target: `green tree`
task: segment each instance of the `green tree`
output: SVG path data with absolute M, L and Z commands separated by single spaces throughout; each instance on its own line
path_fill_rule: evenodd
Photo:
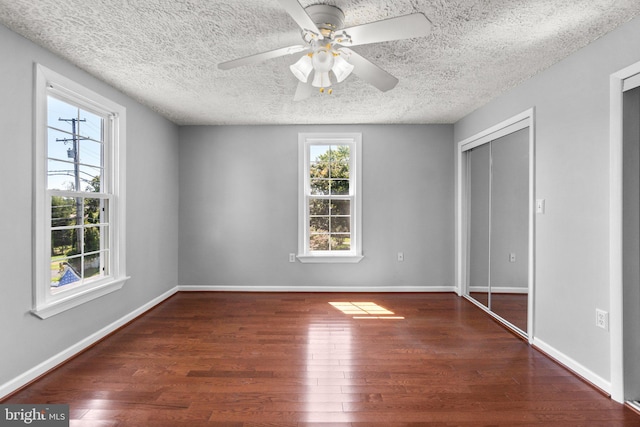
M 77 225 L 77 219 L 76 202 L 74 198 L 56 196 L 52 196 L 51 203 L 51 223 L 52 227 L 58 227 L 73 226 Z M 76 229 L 65 229 L 61 230 L 53 230 L 51 237 L 51 248 L 52 256 L 58 256 L 74 250 L 74 245 L 76 241 Z
M 347 145 L 336 145 L 334 146 L 326 146 L 326 151 L 315 158 L 310 166 L 310 179 L 311 193 L 319 195 L 343 195 L 349 193 L 349 169 L 350 147 Z

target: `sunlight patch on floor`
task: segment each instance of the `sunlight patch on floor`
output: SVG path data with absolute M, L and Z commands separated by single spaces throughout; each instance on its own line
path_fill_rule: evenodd
M 353 319 L 396 319 L 394 320 L 405 319 L 401 316 L 394 316 L 395 313 L 373 302 L 330 302 L 328 303 L 345 314 L 354 315 Z

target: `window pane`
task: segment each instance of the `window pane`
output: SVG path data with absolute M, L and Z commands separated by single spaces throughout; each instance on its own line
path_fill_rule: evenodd
M 80 153 L 79 161 L 80 163 L 93 166 L 100 167 L 102 166 L 102 144 L 98 142 L 90 140 L 83 140 L 79 142 L 79 155 Z
M 84 198 L 84 224 L 99 224 L 101 221 L 101 210 L 103 199 L 95 198 Z
M 325 234 L 321 234 L 319 235 L 311 235 L 309 241 L 310 251 L 318 251 L 329 250 L 329 236 Z
M 72 257 L 67 260 L 67 271 L 66 273 L 69 278 L 70 275 L 70 280 L 72 280 L 74 275 L 80 279 L 82 270 L 82 257 Z
M 349 193 L 349 180 L 331 180 L 331 194 L 336 195 L 348 195 Z
M 310 220 L 310 230 L 309 228 L 310 233 L 329 233 L 329 217 L 311 217 Z
M 309 213 L 311 216 L 318 215 L 329 215 L 329 200 L 323 199 L 310 199 L 309 206 Z
M 329 162 L 315 162 L 310 164 L 309 175 L 310 179 L 317 178 L 329 178 Z
M 50 159 L 48 163 L 48 181 L 47 188 L 56 190 L 97 192 L 102 191 L 100 183 L 103 172 L 103 118 L 48 95 L 47 100 L 47 123 L 49 128 L 47 134 L 47 155 Z
M 331 250 L 338 251 L 345 250 L 347 251 L 351 249 L 350 242 L 350 235 L 331 235 Z
M 78 240 L 82 233 L 80 233 L 80 229 L 76 228 L 71 229 L 57 230 L 51 230 L 51 256 L 70 256 L 80 254 L 80 246 Z
M 67 160 L 73 162 L 74 157 L 73 148 L 73 135 L 69 133 L 63 132 L 53 129 L 48 129 L 48 136 L 47 155 L 48 157 L 62 160 Z
M 47 98 L 47 110 L 48 108 L 47 122 L 49 127 L 54 127 L 72 133 L 73 122 L 60 119 L 72 119 L 78 117 L 78 108 L 65 102 L 49 96 Z
M 51 281 L 50 285 L 53 287 L 58 287 L 67 285 L 81 280 L 80 276 L 74 268 L 72 264 L 79 264 L 79 258 L 70 259 L 64 258 L 60 259 L 52 259 L 51 264 Z
M 48 181 L 47 188 L 50 189 L 71 191 L 75 191 L 74 164 L 72 163 L 53 160 L 48 160 Z
M 96 253 L 98 254 L 94 254 L 86 256 L 84 260 L 84 269 L 83 276 L 85 279 L 102 275 L 101 264 L 101 253 Z
M 90 138 L 98 141 L 102 141 L 103 131 L 103 118 L 100 116 L 79 108 L 73 105 L 50 96 L 47 97 L 47 107 L 48 111 L 47 122 L 48 127 L 56 128 L 72 134 L 73 133 L 84 138 Z
M 331 233 L 350 233 L 350 217 L 331 217 Z
M 103 169 L 89 166 L 80 165 L 79 169 L 80 189 L 79 191 L 92 192 L 101 192 L 101 178 L 102 170 Z
M 55 287 L 59 286 L 59 282 L 65 271 L 64 263 L 67 260 L 63 258 L 52 258 L 50 263 L 51 277 L 51 286 Z
M 53 196 L 51 199 L 51 227 L 60 227 L 77 225 L 77 202 L 75 198 Z
M 350 215 L 351 213 L 350 209 L 351 201 L 349 200 L 331 200 L 331 215 Z
M 101 238 L 101 227 L 97 226 L 91 226 L 84 229 L 84 253 L 87 253 L 99 251 L 101 248 L 100 242 Z
M 331 168 L 330 172 L 331 178 L 336 178 L 349 179 L 349 164 L 344 162 L 333 162 L 330 164 Z
M 84 137 L 92 139 L 98 141 L 102 141 L 103 120 L 102 117 L 81 109 L 80 112 L 80 117 L 82 121 L 78 123 L 78 133 Z
M 310 182 L 310 195 L 329 195 L 329 186 L 330 181 L 326 180 L 312 179 Z
M 348 163 L 350 155 L 350 149 L 349 145 L 332 145 L 331 148 L 331 162 L 346 162 Z
M 310 145 L 309 148 L 310 156 L 309 158 L 311 163 L 320 162 L 328 162 L 329 158 L 329 152 L 331 147 L 328 145 Z

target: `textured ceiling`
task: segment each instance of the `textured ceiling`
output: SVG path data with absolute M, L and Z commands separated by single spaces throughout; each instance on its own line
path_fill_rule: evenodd
M 110 84 L 178 124 L 430 123 L 453 123 L 499 94 L 555 63 L 640 13 L 640 0 L 335 0 L 329 1 L 299 0 L 303 6 L 320 3 L 338 6 L 345 12 L 345 27 L 417 12 L 423 12 L 433 23 L 432 35 L 424 38 L 352 47 L 356 51 L 401 80 L 393 90 L 383 93 L 353 75 L 335 87 L 333 95 L 314 93 L 310 100 L 293 102 L 297 81 L 287 67 L 297 59 L 289 56 L 270 60 L 261 64 L 224 71 L 217 68 L 217 63 L 301 42 L 299 28 L 276 0 L 0 0 L 0 22 L 13 30 Z

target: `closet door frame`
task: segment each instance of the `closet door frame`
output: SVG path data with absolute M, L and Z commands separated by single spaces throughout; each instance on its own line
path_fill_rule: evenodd
M 468 277 L 467 273 L 468 261 L 468 219 L 467 215 L 468 205 L 466 152 L 474 148 L 525 128 L 529 129 L 529 199 L 528 238 L 528 303 L 526 339 L 532 345 L 534 337 L 535 267 L 535 137 L 535 128 L 534 124 L 535 108 L 527 110 L 457 143 L 456 160 L 457 175 L 456 192 L 456 240 L 455 269 L 456 291 L 458 295 L 466 298 L 510 328 L 519 333 L 511 324 L 472 299 L 468 297 Z
M 610 364 L 611 397 L 614 401 L 625 403 L 624 346 L 624 308 L 623 255 L 623 132 L 623 94 L 628 90 L 640 87 L 640 61 L 615 73 L 610 76 L 610 198 L 609 251 L 610 291 L 609 314 L 610 352 L 611 366 Z

